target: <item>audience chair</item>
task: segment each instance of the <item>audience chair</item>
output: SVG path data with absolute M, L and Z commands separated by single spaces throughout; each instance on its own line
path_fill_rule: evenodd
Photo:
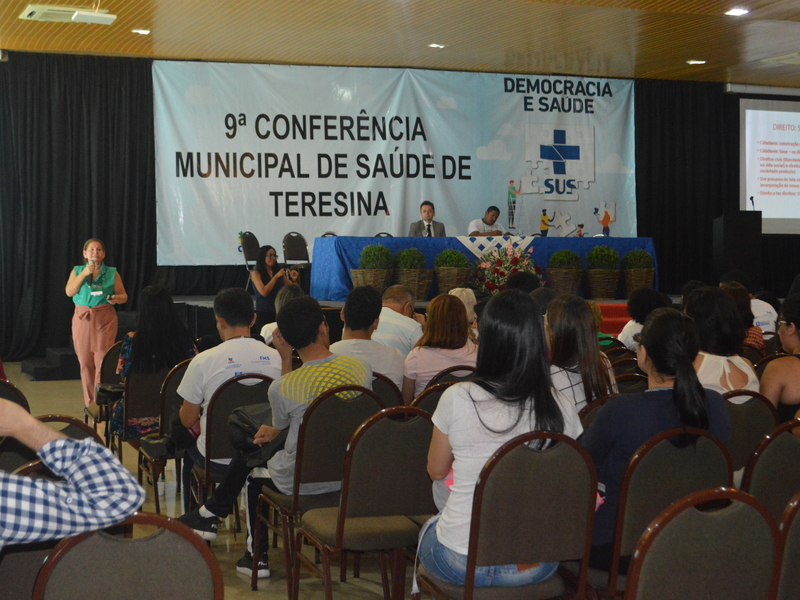
M 345 552 L 380 552 L 385 599 L 401 600 L 405 597 L 406 555 L 403 549 L 415 547 L 421 525 L 437 512 L 426 467 L 433 427 L 430 414 L 418 409 L 409 407 L 395 407 L 384 410 L 365 421 L 353 435 L 345 454 L 341 498 L 338 506 L 308 510 L 302 517 L 295 542 L 292 600 L 297 600 L 299 593 L 299 573 L 301 562 L 324 580 L 326 600 L 332 600 L 331 560 Z M 304 539 L 321 552 L 322 564 L 320 568 L 302 552 Z M 392 572 L 391 593 L 385 566 L 385 556 L 391 556 Z
M 251 284 L 251 272 L 255 269 L 260 248 L 259 242 L 254 234 L 249 231 L 247 231 L 241 234 L 241 244 L 243 256 L 247 272 L 247 280 L 245 289 L 248 289 Z
M 625 373 L 615 377 L 619 393 L 637 393 L 644 392 L 648 387 L 648 377 L 640 373 Z
M 157 530 L 143 538 L 134 531 L 134 539 L 110 535 L 104 531 L 87 533 L 64 539 L 58 544 L 42 567 L 36 580 L 33 595 L 34 600 L 62 600 L 84 598 L 102 598 L 106 600 L 149 600 L 153 598 L 191 598 L 195 600 L 224 600 L 223 578 L 219 564 L 207 544 L 189 528 L 178 521 L 156 514 L 137 513 L 121 524 L 144 529 L 147 534 L 154 526 Z M 107 573 L 110 577 L 97 577 L 96 573 Z
M 116 373 L 122 342 L 123 341 L 117 341 L 107 350 L 101 362 L 100 375 L 100 384 L 122 384 L 122 378 Z M 95 431 L 99 423 L 105 423 L 105 445 L 110 447 L 111 438 L 108 424 L 111 406 L 92 404 L 86 409 L 84 418 L 86 423 L 91 419 Z
M 323 234 L 319 237 L 337 237 L 337 234 L 333 232 L 328 231 Z
M 800 490 L 800 438 L 792 434 L 792 428 L 800 426 L 800 418 L 790 422 L 782 424 L 763 439 L 747 463 L 742 480 L 741 489 L 751 494 L 768 509 L 776 521 L 780 521 L 787 504 Z
M 436 598 L 464 598 L 542 599 L 560 596 L 564 591 L 564 584 L 559 573 L 544 582 L 527 586 L 500 588 L 474 588 L 474 571 L 476 566 L 580 560 L 577 598 L 584 598 L 597 490 L 597 480 L 590 456 L 577 442 L 561 434 L 550 432 L 532 432 L 513 439 L 502 446 L 484 466 L 475 489 L 468 549 L 465 586 L 458 586 L 437 580 L 419 567 L 419 584 Z M 531 449 L 530 443 L 549 443 L 545 450 Z
M 307 408 L 299 428 L 295 464 L 295 473 L 292 494 L 288 495 L 277 492 L 265 486 L 259 498 L 253 548 L 259 548 L 263 524 L 273 532 L 273 547 L 278 534 L 282 535 L 286 568 L 287 588 L 290 597 L 293 591 L 291 574 L 294 557 L 294 523 L 308 510 L 335 506 L 339 504 L 340 491 L 325 494 L 305 495 L 300 493 L 301 485 L 311 483 L 341 481 L 345 452 L 352 435 L 364 421 L 385 408 L 377 394 L 360 386 L 349 385 L 334 388 L 320 395 Z M 257 571 L 254 565 L 251 585 L 253 590 L 257 589 Z M 258 552 L 253 552 L 254 560 L 258 559 Z
M 420 409 L 432 415 L 435 411 L 441 397 L 444 391 L 456 382 L 450 381 L 430 385 L 424 390 L 412 401 L 410 406 Z
M 748 360 L 754 365 L 758 364 L 761 360 L 765 358 L 765 351 L 762 349 L 757 349 L 753 347 L 745 346 L 740 354 L 740 356 Z
M 729 487 L 732 483 L 731 459 L 723 443 L 707 431 L 693 428 L 674 428 L 656 435 L 640 447 L 631 459 L 624 475 L 620 488 L 611 566 L 608 572 L 593 568 L 589 570 L 589 584 L 598 589 L 606 589 L 610 596 L 625 589 L 626 577 L 619 573 L 620 558 L 633 555 L 637 542 L 652 520 L 673 502 L 692 492 L 718 486 Z M 695 441 L 682 447 L 673 444 L 686 436 L 696 436 Z
M 782 358 L 788 356 L 787 354 L 783 353 L 779 353 L 777 354 L 773 354 L 766 356 L 758 361 L 757 363 L 754 363 L 755 367 L 755 371 L 758 378 L 760 380 L 767 365 L 773 360 L 778 358 Z
M 12 383 L 4 380 L 0 380 L 0 398 L 8 400 L 22 406 L 30 414 L 30 409 L 29 404 L 23 392 Z
M 612 393 L 594 400 L 582 408 L 579 412 L 579 417 L 584 430 L 587 430 L 597 415 L 600 408 L 611 398 L 620 394 Z
M 631 358 L 636 359 L 636 352 L 629 349 L 622 344 L 622 348 L 618 346 L 604 349 L 603 352 L 612 364 L 617 361 L 626 358 Z M 623 344 L 617 340 L 613 340 L 618 343 Z
M 194 464 L 191 474 L 191 489 L 183 492 L 191 494 L 192 508 L 202 505 L 213 491 L 221 477 L 213 473 L 210 466 L 211 460 L 232 459 L 238 451 L 230 444 L 228 418 L 235 408 L 268 402 L 268 390 L 273 380 L 271 377 L 258 373 L 244 373 L 222 383 L 213 394 L 206 409 L 205 434 L 205 455 L 203 464 Z
M 717 488 L 693 493 L 669 506 L 649 526 L 637 544 L 630 566 L 627 585 L 624 596 L 625 600 L 669 600 L 693 598 L 708 600 L 731 600 L 774 599 L 776 593 L 780 547 L 778 528 L 768 511 L 750 495 L 734 489 Z M 710 503 L 717 505 L 727 500 L 731 503 L 723 508 L 701 511 L 698 507 Z
M 8 472 L 12 471 L 21 464 L 24 464 L 23 460 L 30 455 L 28 448 L 12 438 L 8 439 L 0 436 L 0 470 Z M 4 380 L 0 380 L 0 398 L 8 400 L 21 406 L 30 414 L 30 409 L 28 401 L 22 391 L 10 382 Z
M 474 375 L 475 367 L 468 365 L 457 365 L 443 370 L 436 374 L 428 383 L 426 387 L 430 387 L 438 383 L 447 382 L 454 382 L 469 381 L 473 379 Z
M 171 417 L 177 413 L 183 400 L 177 393 L 177 389 L 180 384 L 188 366 L 192 358 L 183 361 L 171 369 L 162 383 L 159 396 L 160 404 L 158 437 L 163 437 L 169 435 Z M 178 450 L 169 455 L 156 457 L 150 456 L 144 447 L 140 446 L 138 450 L 138 477 L 140 484 L 143 480 L 143 472 L 148 474 L 152 481 L 155 501 L 155 512 L 160 515 L 160 502 L 158 485 L 168 460 L 175 460 L 176 477 L 176 491 L 181 492 L 182 465 L 184 450 Z
M 620 375 L 632 373 L 639 374 L 643 374 L 639 367 L 637 358 L 620 358 L 613 362 L 612 363 L 612 367 L 615 377 L 619 377 Z
M 160 414 L 160 389 L 169 369 L 163 369 L 154 373 L 129 373 L 125 382 L 123 420 L 122 430 L 116 433 L 110 432 L 110 447 L 122 462 L 123 442 L 128 442 L 138 453 L 139 443 L 138 437 L 128 437 L 128 420 L 136 418 L 158 418 Z M 109 420 L 106 431 L 110 431 L 110 414 L 112 407 L 108 406 Z
M 51 541 L 5 546 L 0 552 L 0 600 L 18 600 L 31 598 L 35 581 L 41 567 L 54 547 L 58 544 L 58 540 L 49 540 Z
M 67 415 L 60 415 L 50 414 L 36 417 L 40 422 L 47 423 L 52 427 L 59 430 L 65 435 L 73 439 L 81 439 L 90 438 L 100 445 L 104 445 L 104 440 L 94 429 L 78 419 Z
M 391 234 L 387 232 L 379 232 L 381 233 L 377 233 L 374 237 L 393 237 L 392 234 Z
M 724 394 L 730 419 L 731 428 L 729 440 L 727 446 L 732 458 L 734 471 L 738 471 L 745 466 L 763 438 L 775 429 L 778 424 L 777 413 L 773 404 L 765 397 L 757 392 L 745 390 L 734 390 Z M 731 400 L 749 398 L 743 403 L 736 403 Z
M 604 338 L 604 352 L 608 353 L 608 351 L 616 349 L 623 349 L 632 352 L 623 342 L 616 338 L 610 338 L 612 339 Z
M 403 405 L 402 393 L 395 383 L 385 375 L 377 372 L 373 372 L 372 390 L 377 394 L 386 408 Z
M 779 527 L 782 552 L 782 560 L 777 597 L 778 600 L 797 600 L 800 590 L 800 571 L 797 564 L 797 558 L 800 554 L 800 520 L 796 517 L 800 509 L 800 492 L 798 492 L 789 503 L 784 512 Z

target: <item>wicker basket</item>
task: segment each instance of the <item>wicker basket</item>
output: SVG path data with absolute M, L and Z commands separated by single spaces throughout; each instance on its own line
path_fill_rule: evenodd
M 624 270 L 625 297 L 629 299 L 631 294 L 635 289 L 646 288 L 653 288 L 655 273 L 655 268 L 645 268 L 643 269 L 628 269 Z
M 590 269 L 586 271 L 589 293 L 589 297 L 595 299 L 615 299 L 620 275 L 620 271 L 616 270 L 596 269 Z
M 367 285 L 372 287 L 382 294 L 385 289 L 390 286 L 393 270 L 369 269 L 350 269 L 353 287 L 359 287 Z
M 428 295 L 433 277 L 433 269 L 397 269 L 395 272 L 397 284 L 407 287 L 411 292 L 416 300 L 424 301 L 428 299 Z
M 577 270 L 547 268 L 547 286 L 554 290 L 558 294 L 569 294 L 576 295 L 580 284 L 583 271 Z
M 466 287 L 471 269 L 468 267 L 463 268 L 455 267 L 435 267 L 437 290 L 437 294 L 444 294 L 455 288 L 461 288 Z

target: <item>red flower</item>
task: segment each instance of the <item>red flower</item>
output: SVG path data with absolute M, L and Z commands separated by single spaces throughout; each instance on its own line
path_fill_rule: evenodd
M 497 288 L 496 287 L 495 284 L 490 282 L 486 282 L 485 286 L 488 290 L 492 291 Z
M 485 282 L 486 280 L 486 278 L 482 276 L 478 278 L 480 282 Z
M 497 267 L 502 266 L 503 262 L 501 259 L 497 259 L 496 262 Z
M 519 260 L 517 257 L 514 257 L 509 261 L 512 262 L 510 263 L 515 265 L 518 264 Z
M 506 273 L 502 271 L 501 271 L 497 274 L 501 277 L 505 277 L 506 275 Z
M 512 274 L 518 272 L 518 269 L 517 268 L 513 268 L 511 271 Z
M 492 270 L 493 274 L 497 274 L 501 271 L 496 267 Z
M 506 286 L 504 285 L 500 285 L 499 287 L 500 291 L 504 291 L 506 288 Z

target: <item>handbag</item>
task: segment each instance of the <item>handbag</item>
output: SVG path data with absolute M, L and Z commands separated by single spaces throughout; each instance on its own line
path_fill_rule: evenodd
M 269 402 L 257 404 L 239 407 L 233 410 L 228 419 L 229 438 L 233 447 L 241 452 L 247 466 L 253 468 L 264 464 L 278 451 L 284 448 L 288 432 L 288 428 L 282 431 L 276 438 L 265 444 L 259 445 L 255 443 L 254 438 L 261 425 L 272 425 L 272 409 Z
M 95 401 L 98 406 L 110 405 L 120 399 L 124 396 L 125 385 L 121 383 L 97 383 L 95 390 Z

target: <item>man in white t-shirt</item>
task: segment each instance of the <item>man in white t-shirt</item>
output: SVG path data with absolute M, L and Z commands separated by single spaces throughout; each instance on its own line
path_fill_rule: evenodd
M 471 221 L 467 229 L 469 236 L 475 237 L 498 236 L 502 236 L 503 232 L 496 224 L 500 214 L 499 208 L 495 206 L 489 206 L 487 209 L 483 218 Z
M 380 293 L 370 286 L 355 287 L 349 294 L 340 315 L 344 323 L 342 340 L 331 345 L 330 350 L 335 354 L 358 358 L 370 366 L 373 372 L 385 375 L 401 389 L 403 376 L 404 356 L 400 351 L 371 339 L 374 332 L 378 328 L 382 309 L 382 301 Z
M 414 297 L 406 286 L 396 285 L 387 289 L 383 295 L 378 327 L 373 334 L 371 339 L 387 346 L 398 349 L 405 358 L 422 336 L 422 328 L 425 322 L 425 316 L 414 311 Z

